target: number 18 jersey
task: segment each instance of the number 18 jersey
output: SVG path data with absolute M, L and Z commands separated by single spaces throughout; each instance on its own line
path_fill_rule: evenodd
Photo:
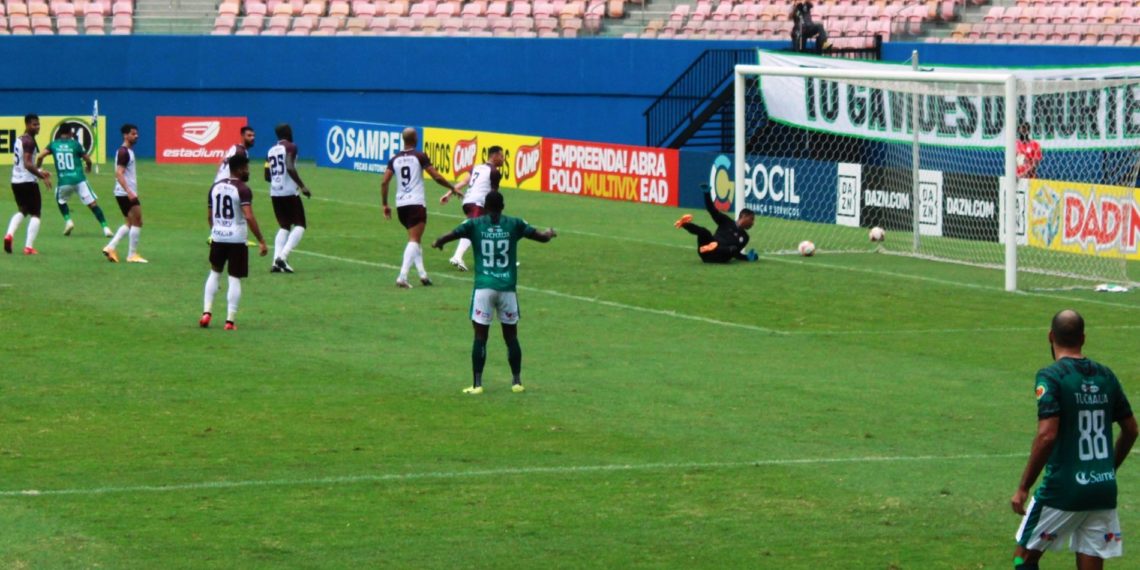
M 517 284 L 517 243 L 520 239 L 533 235 L 537 230 L 524 220 L 507 216 L 500 216 L 496 223 L 489 214 L 477 218 L 467 219 L 455 229 L 454 233 L 472 241 L 475 260 L 474 289 L 491 289 L 499 291 L 515 291 Z
M 238 179 L 231 178 L 214 183 L 208 196 L 208 204 L 211 213 L 212 227 L 211 234 L 213 242 L 226 243 L 246 243 L 248 235 L 247 223 L 242 206 L 251 205 L 252 197 L 252 191 L 245 183 Z
M 1114 465 L 1114 445 L 1112 424 L 1133 415 L 1129 402 L 1117 378 L 1110 369 L 1089 359 L 1063 358 L 1037 373 L 1036 392 L 1039 420 L 1059 416 L 1060 424 L 1056 442 L 1046 465 L 1044 480 L 1035 493 L 1036 500 L 1049 507 L 1067 511 L 1099 510 L 1116 508 L 1117 490 Z

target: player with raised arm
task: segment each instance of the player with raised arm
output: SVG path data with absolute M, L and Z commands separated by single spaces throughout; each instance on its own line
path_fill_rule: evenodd
M 29 114 L 24 117 L 25 133 L 13 142 L 13 164 L 11 176 L 11 185 L 18 211 L 12 216 L 4 238 L 4 251 L 11 255 L 14 235 L 25 217 L 29 217 L 24 250 L 24 255 L 35 255 L 39 253 L 34 248 L 34 242 L 39 231 L 42 202 L 38 183 L 41 179 L 50 185 L 50 173 L 37 167 L 34 156 L 39 152 L 35 138 L 40 132 L 40 120 L 37 114 Z
M 404 144 L 404 149 L 390 160 L 381 183 L 382 205 L 385 220 L 391 220 L 391 209 L 389 205 L 389 190 L 390 182 L 394 175 L 399 176 L 396 199 L 397 215 L 400 222 L 406 229 L 408 234 L 408 242 L 404 251 L 402 265 L 395 285 L 401 288 L 412 288 L 406 277 L 413 263 L 417 269 L 421 283 L 428 287 L 433 284 L 424 268 L 421 241 L 426 226 L 427 216 L 424 179 L 422 174 L 426 171 L 437 183 L 451 191 L 455 191 L 455 186 L 444 178 L 432 165 L 429 157 L 417 149 L 418 141 L 417 131 L 409 126 L 403 130 L 402 137 Z
M 85 172 L 91 172 L 92 162 L 82 144 L 77 141 L 70 126 L 60 126 L 57 134 L 58 138 L 36 156 L 36 164 L 39 168 L 47 156 L 52 154 L 58 175 L 55 192 L 56 202 L 65 221 L 64 235 L 69 236 L 74 229 L 75 225 L 70 216 L 68 201 L 72 195 L 78 195 L 80 199 L 92 212 L 101 226 L 105 237 L 112 237 L 113 233 L 109 229 L 103 212 L 97 202 L 97 197 L 87 182 Z
M 219 286 L 222 270 L 228 266 L 229 274 L 227 296 L 228 310 L 224 330 L 236 330 L 235 319 L 242 293 L 241 280 L 248 276 L 248 233 L 252 232 L 258 243 L 260 256 L 266 256 L 268 251 L 252 208 L 252 192 L 246 183 L 249 179 L 249 161 L 247 156 L 238 154 L 228 159 L 229 178 L 214 183 L 208 194 L 208 219 L 211 229 L 209 262 L 211 269 L 205 284 L 204 307 L 199 324 L 202 328 L 208 327 L 212 317 L 212 305 Z
M 675 227 L 684 229 L 697 237 L 699 257 L 706 263 L 728 263 L 734 259 L 744 261 L 756 261 L 759 255 L 753 250 L 744 250 L 750 239 L 747 230 L 752 228 L 755 222 L 755 214 L 749 209 L 742 209 L 736 221 L 716 209 L 712 196 L 707 186 L 702 186 L 704 193 L 704 200 L 706 209 L 717 226 L 715 234 L 700 226 L 692 223 L 693 216 L 687 213 L 675 222 Z
M 137 252 L 142 225 L 141 204 L 138 195 L 135 154 L 133 149 L 139 137 L 137 125 L 125 124 L 120 129 L 123 141 L 116 154 L 116 185 L 114 189 L 116 200 L 125 219 L 124 225 L 119 228 L 103 251 L 109 261 L 118 263 L 117 244 L 129 234 L 129 245 L 127 263 L 149 263 Z
M 1013 557 L 1016 570 L 1037 570 L 1039 561 L 1045 550 L 1059 551 L 1066 545 L 1075 553 L 1078 570 L 1100 570 L 1105 559 L 1122 556 L 1121 528 L 1117 512 L 1117 473 L 1140 433 L 1128 400 L 1115 374 L 1107 367 L 1084 356 L 1085 330 L 1083 318 L 1074 310 L 1062 310 L 1053 317 L 1049 339 L 1055 363 L 1037 372 L 1035 383 L 1038 423 L 1029 458 L 1011 502 L 1012 509 L 1023 518 L 1016 535 L 1017 546 Z M 1030 500 L 1029 491 L 1044 468 L 1044 479 Z M 1121 425 L 1120 436 L 1113 445 L 1112 423 Z
M 226 152 L 219 165 L 215 178 L 215 182 L 225 180 L 232 177 L 229 168 L 229 158 L 239 155 L 249 158 L 249 151 L 254 146 L 255 140 L 255 132 L 249 125 L 241 127 L 240 132 L 241 140 L 230 147 Z
M 446 243 L 463 238 L 470 239 L 475 248 L 475 274 L 470 317 L 473 323 L 474 337 L 472 352 L 473 385 L 463 390 L 467 394 L 483 394 L 482 375 L 486 359 L 486 347 L 491 323 L 496 313 L 502 326 L 502 334 L 508 350 L 508 360 L 512 374 L 512 392 L 524 392 L 521 380 L 522 351 L 517 336 L 517 325 L 520 315 L 517 298 L 517 242 L 524 237 L 545 244 L 558 235 L 553 228 L 539 232 L 522 219 L 502 215 L 505 206 L 502 194 L 494 190 L 486 196 L 484 206 L 488 214 L 480 217 L 467 219 L 451 232 L 435 240 L 431 246 L 441 250 Z
M 501 146 L 493 146 L 488 149 L 487 161 L 475 167 L 467 178 L 457 184 L 454 190 L 450 190 L 441 197 L 440 203 L 445 205 L 453 194 L 463 198 L 462 205 L 463 212 L 468 219 L 476 218 L 484 215 L 484 199 L 492 191 L 498 191 L 502 176 L 499 170 L 504 160 L 503 152 Z M 460 238 L 455 252 L 449 261 L 453 266 L 462 271 L 468 271 L 463 259 L 465 253 L 471 246 L 471 241 L 466 238 Z M 465 196 L 460 191 L 465 187 L 469 188 Z
M 293 269 L 288 263 L 288 256 L 299 244 L 305 232 L 307 223 L 304 206 L 300 198 L 301 193 L 307 198 L 311 197 L 311 192 L 305 185 L 296 169 L 297 147 L 293 142 L 293 133 L 290 125 L 283 123 L 274 128 L 279 140 L 268 152 L 265 168 L 265 180 L 270 183 L 270 195 L 279 229 L 275 237 L 274 258 L 271 272 L 294 273 Z

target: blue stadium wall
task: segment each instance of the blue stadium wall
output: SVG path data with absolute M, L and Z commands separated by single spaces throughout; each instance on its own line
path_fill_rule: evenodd
M 264 140 L 278 121 L 292 122 L 303 156 L 314 157 L 316 119 L 323 117 L 497 131 L 633 144 L 645 143 L 644 109 L 705 49 L 758 46 L 780 48 L 780 43 L 597 39 L 555 40 L 448 38 L 333 38 L 124 36 L 120 37 L 8 37 L 0 42 L 0 58 L 7 63 L 0 77 L 0 115 L 63 114 L 88 111 L 96 97 L 111 126 L 128 121 L 138 123 L 149 140 L 156 115 L 248 116 Z M 1060 65 L 1140 61 L 1140 50 L 1125 48 L 986 46 L 953 46 L 901 43 L 884 46 L 884 60 L 903 61 L 917 48 L 923 62 L 974 65 Z M 139 155 L 153 156 L 153 140 L 142 141 Z

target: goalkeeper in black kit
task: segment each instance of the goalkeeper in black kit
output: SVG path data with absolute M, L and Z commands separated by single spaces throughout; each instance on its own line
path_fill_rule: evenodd
M 693 216 L 687 213 L 675 222 L 675 227 L 684 229 L 697 237 L 699 255 L 704 263 L 728 263 L 734 259 L 742 261 L 756 261 L 758 256 L 754 249 L 745 250 L 750 238 L 747 232 L 755 224 L 755 213 L 749 209 L 742 209 L 739 213 L 738 218 L 735 222 L 728 216 L 717 210 L 707 187 L 703 187 L 705 207 L 717 226 L 714 233 L 703 227 L 692 223 Z

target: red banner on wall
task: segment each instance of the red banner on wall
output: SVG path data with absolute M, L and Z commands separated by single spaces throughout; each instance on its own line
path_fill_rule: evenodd
M 178 117 L 160 116 L 156 118 L 155 137 L 155 157 L 157 163 L 219 163 L 230 146 L 240 141 L 240 128 L 249 123 L 245 117 Z
M 541 163 L 546 164 L 543 191 L 659 205 L 678 206 L 678 150 L 543 138 Z

